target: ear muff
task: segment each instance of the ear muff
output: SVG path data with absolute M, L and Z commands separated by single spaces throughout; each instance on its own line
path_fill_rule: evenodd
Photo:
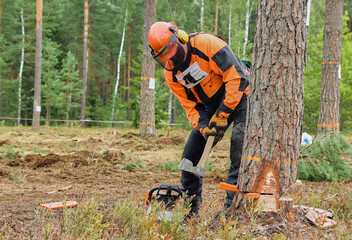
M 183 44 L 188 42 L 189 40 L 188 34 L 184 31 L 180 29 L 178 31 L 178 39 L 179 39 L 182 44 L 183 42 Z
M 176 34 L 176 35 L 180 41 L 182 44 L 183 42 L 183 44 L 188 42 L 189 40 L 188 34 L 184 31 L 180 29 L 176 30 L 176 27 L 174 26 L 170 26 L 169 29 L 172 33 Z

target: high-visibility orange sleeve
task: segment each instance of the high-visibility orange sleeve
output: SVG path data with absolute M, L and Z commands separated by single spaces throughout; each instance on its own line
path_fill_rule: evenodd
M 210 35 L 203 39 L 199 38 L 197 40 L 203 41 L 203 44 L 198 44 L 198 48 L 203 51 L 207 51 L 210 57 L 209 61 L 210 69 L 216 74 L 222 76 L 222 81 L 226 83 L 226 90 L 225 97 L 222 103 L 219 107 L 216 113 L 223 112 L 229 115 L 234 109 L 238 104 L 241 99 L 244 92 L 248 92 L 248 84 L 249 84 L 247 68 L 245 66 L 236 56 L 225 42 L 217 37 Z M 204 46 L 204 49 L 201 47 Z

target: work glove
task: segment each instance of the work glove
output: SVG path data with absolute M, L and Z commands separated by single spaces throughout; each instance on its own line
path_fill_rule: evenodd
M 211 136 L 215 136 L 218 134 L 213 130 L 212 130 L 208 127 L 204 127 L 206 128 L 201 128 L 200 131 L 204 138 L 207 140 L 208 137 Z
M 215 128 L 216 135 L 221 139 L 224 135 L 226 128 L 227 130 L 228 121 L 227 123 L 227 118 L 217 116 L 215 113 L 210 120 L 209 123 L 209 128 L 211 129 Z

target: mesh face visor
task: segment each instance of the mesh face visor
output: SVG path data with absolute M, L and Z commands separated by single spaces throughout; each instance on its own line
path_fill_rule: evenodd
M 176 67 L 180 66 L 182 62 L 184 55 L 184 50 L 180 45 L 177 40 L 177 37 L 173 34 L 170 39 L 168 43 L 161 49 L 158 52 L 154 51 L 152 47 L 150 47 L 151 49 L 151 54 L 154 59 L 165 69 L 169 71 L 171 71 Z M 183 54 L 183 57 L 179 56 Z

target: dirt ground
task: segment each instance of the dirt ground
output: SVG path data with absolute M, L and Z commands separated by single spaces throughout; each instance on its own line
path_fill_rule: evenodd
M 97 128 L 85 129 L 75 128 L 71 129 L 42 127 L 36 131 L 24 127 L 18 128 L 0 127 L 0 231 L 3 226 L 10 228 L 14 235 L 22 233 L 37 224 L 36 217 L 40 204 L 66 200 L 79 202 L 86 196 L 97 194 L 105 198 L 111 203 L 131 196 L 144 199 L 146 193 L 150 188 L 164 183 L 179 184 L 180 174 L 178 170 L 170 171 L 161 166 L 166 162 L 179 162 L 183 148 L 189 133 L 188 131 L 181 130 L 159 131 L 157 137 L 143 138 L 138 137 L 138 130 L 124 129 L 107 129 Z M 225 135 L 224 139 L 214 148 L 210 156 L 211 166 L 204 179 L 203 200 L 205 205 L 210 202 L 219 201 L 219 210 L 221 202 L 225 195 L 224 191 L 218 189 L 220 182 L 225 181 L 229 162 L 230 135 Z M 308 183 L 305 186 L 305 191 L 310 191 L 320 184 Z M 136 168 L 127 169 L 125 164 L 133 162 Z
M 41 130 L 34 131 L 29 128 L 0 128 L 0 228 L 5 225 L 10 226 L 16 233 L 29 228 L 37 210 L 40 204 L 68 200 L 80 201 L 84 196 L 92 194 L 99 194 L 113 202 L 131 196 L 144 199 L 146 193 L 150 188 L 164 183 L 179 184 L 180 171 L 168 171 L 161 167 L 161 163 L 179 161 L 184 145 L 189 133 L 185 131 L 166 131 L 150 138 L 139 138 L 138 130 L 76 129 L 68 129 L 41 127 Z M 213 151 L 210 161 L 214 162 L 214 171 L 210 171 L 204 180 L 204 200 L 218 198 L 219 200 L 224 196 L 224 192 L 218 189 L 219 182 L 225 180 L 228 163 L 229 135 Z M 141 167 L 137 167 L 131 171 L 117 168 L 131 161 L 136 161 L 145 165 Z

